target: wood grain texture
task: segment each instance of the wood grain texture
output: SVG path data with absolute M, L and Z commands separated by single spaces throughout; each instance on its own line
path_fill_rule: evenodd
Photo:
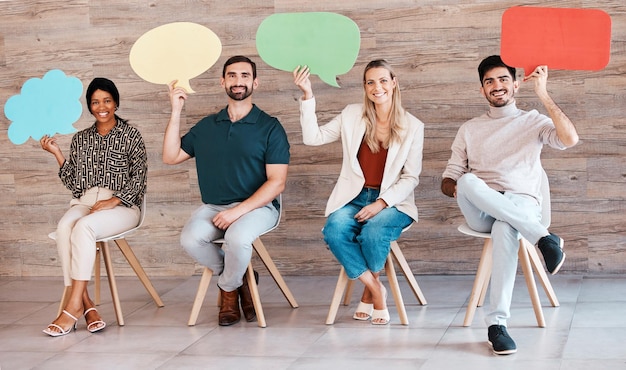
M 316 147 L 302 145 L 297 98 L 301 95 L 288 72 L 279 71 L 265 64 L 256 53 L 255 36 L 259 24 L 269 15 L 282 12 L 333 11 L 352 18 L 361 30 L 361 49 L 353 70 L 337 77 L 342 88 L 333 88 L 313 78 L 320 123 L 332 119 L 346 104 L 362 101 L 362 69 L 371 58 L 387 58 L 398 72 L 404 106 L 425 123 L 423 170 L 415 193 L 421 219 L 398 240 L 415 274 L 474 274 L 483 241 L 461 235 L 455 228 L 464 221 L 454 200 L 440 194 L 441 174 L 450 155 L 450 146 L 460 124 L 488 109 L 480 93 L 476 68 L 482 57 L 499 52 L 501 14 L 509 7 L 520 5 L 602 9 L 612 17 L 611 61 L 604 70 L 595 72 L 551 70 L 548 87 L 553 98 L 577 125 L 581 138 L 580 144 L 566 151 L 545 149 L 542 158 L 551 182 L 553 218 L 551 230 L 565 238 L 568 258 L 562 270 L 566 273 L 616 274 L 626 272 L 626 77 L 626 6 L 623 1 L 609 0 L 512 1 L 434 0 L 343 1 L 259 0 L 234 1 L 194 0 L 180 2 L 121 0 L 0 0 L 0 101 L 3 107 L 8 98 L 19 93 L 22 85 L 30 78 L 40 77 L 52 68 L 80 78 L 85 87 L 94 76 L 105 76 L 116 82 L 122 98 L 119 114 L 141 130 L 148 152 L 148 213 L 143 227 L 127 239 L 150 276 L 190 275 L 201 270 L 179 245 L 180 230 L 200 201 L 194 160 L 172 167 L 161 163 L 162 135 L 170 113 L 166 86 L 145 82 L 134 73 L 127 60 L 133 41 L 152 28 L 174 21 L 196 22 L 212 29 L 221 39 L 224 51 L 214 67 L 190 82 L 197 92 L 187 101 L 180 133 L 186 132 L 201 118 L 224 107 L 226 103 L 219 81 L 222 63 L 233 54 L 245 54 L 257 61 L 260 85 L 253 98 L 257 106 L 280 119 L 291 142 L 291 158 L 282 225 L 262 238 L 283 275 L 337 274 L 340 267 L 322 240 L 325 204 L 340 170 L 341 150 L 339 143 Z M 0 276 L 60 276 L 56 246 L 47 236 L 67 208 L 71 194 L 59 183 L 57 162 L 33 140 L 15 146 L 6 136 L 10 121 L 0 115 Z M 523 84 L 518 96 L 519 108 L 545 111 L 529 85 Z M 116 274 L 133 275 L 117 249 L 112 248 Z M 93 119 L 85 112 L 75 126 L 77 130 L 90 126 Z M 59 144 L 67 153 L 71 135 L 59 136 Z M 256 256 L 253 263 L 264 273 Z

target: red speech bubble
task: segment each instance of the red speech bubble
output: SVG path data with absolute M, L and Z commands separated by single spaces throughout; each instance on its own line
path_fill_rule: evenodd
M 533 7 L 513 7 L 506 10 L 502 17 L 501 50 L 501 58 L 507 65 L 523 68 L 525 75 L 529 75 L 538 65 L 546 65 L 552 69 L 579 70 L 588 70 L 595 71 L 603 69 L 608 63 L 610 58 L 611 18 L 605 11 L 594 9 L 551 8 Z

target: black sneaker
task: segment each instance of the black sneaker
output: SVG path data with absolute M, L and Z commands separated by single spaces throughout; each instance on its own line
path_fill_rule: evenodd
M 516 345 L 512 338 L 509 335 L 507 331 L 505 326 L 501 325 L 491 325 L 488 329 L 488 339 L 489 343 L 492 347 L 494 353 L 500 355 L 514 354 L 517 350 Z
M 553 275 L 557 273 L 561 267 L 565 259 L 566 255 L 562 250 L 563 246 L 563 239 L 554 234 L 550 233 L 550 234 L 541 238 L 538 242 L 538 247 L 543 255 L 547 270 Z

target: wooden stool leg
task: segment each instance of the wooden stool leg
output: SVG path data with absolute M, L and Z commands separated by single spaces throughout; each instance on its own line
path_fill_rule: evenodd
M 190 327 L 195 325 L 200 311 L 207 291 L 212 277 L 213 273 L 210 269 L 205 267 L 202 275 L 193 305 L 188 324 Z
M 94 287 L 95 293 L 95 297 L 94 302 L 96 306 L 100 305 L 101 299 L 101 249 L 98 245 L 102 242 L 98 242 L 96 249 L 96 256 L 94 266 L 94 281 L 95 285 Z
M 468 304 L 464 321 L 463 326 L 467 327 L 471 325 L 475 312 L 481 298 L 486 290 L 486 285 L 488 284 L 491 273 L 492 259 L 492 249 L 493 247 L 491 239 L 486 239 L 484 243 L 483 250 L 481 256 L 472 290 Z
M 64 288 L 60 302 L 57 314 L 57 317 L 60 316 L 64 308 L 69 300 L 71 291 L 71 286 L 64 286 Z
M 555 292 L 546 273 L 536 250 L 534 246 L 527 241 L 523 242 L 527 252 L 527 253 L 534 268 L 537 273 L 540 282 L 541 282 L 545 292 L 553 307 L 558 307 L 560 304 L 557 297 Z
M 477 307 L 482 307 L 484 304 L 491 277 L 492 267 L 492 262 L 493 262 L 491 258 L 488 259 L 488 265 L 484 268 L 486 268 L 486 272 L 483 278 L 483 283 L 480 294 L 480 297 L 478 301 Z
M 111 258 L 109 248 L 107 242 L 99 242 L 101 250 L 103 254 L 105 267 L 107 274 L 115 312 L 119 327 L 120 326 L 124 326 L 124 321 L 116 283 L 115 278 L 113 271 Z
M 257 318 L 258 326 L 262 328 L 266 328 L 266 323 L 264 314 L 257 285 L 255 280 L 253 267 L 251 263 L 249 263 L 247 271 L 246 278 L 248 279 L 248 283 L 256 314 Z
M 270 256 L 260 238 L 257 238 L 253 243 L 253 247 L 268 270 L 270 274 L 276 283 L 279 287 L 285 297 L 293 308 L 297 308 L 298 304 L 293 295 L 289 289 L 283 278 Z
M 387 257 L 385 268 L 388 280 L 389 285 L 393 295 L 400 320 L 401 324 L 405 325 L 409 325 L 408 317 L 406 311 L 403 300 L 392 259 L 391 252 Z
M 335 324 L 334 323 L 338 310 L 340 304 L 347 284 L 349 280 L 346 273 L 344 268 L 342 266 L 341 269 L 331 303 L 326 321 L 327 325 Z
M 422 305 L 426 305 L 427 303 L 426 299 L 417 282 L 402 252 L 397 242 L 398 241 L 391 241 L 391 253 L 396 261 L 397 261 L 411 288 L 418 301 Z
M 344 295 L 342 305 L 346 306 L 350 305 L 351 299 L 353 293 L 354 285 L 354 280 L 350 280 L 348 279 Z
M 116 239 L 115 241 L 117 245 L 140 280 L 148 292 L 151 296 L 153 300 L 158 307 L 163 307 L 164 305 L 159 296 L 141 265 L 136 257 L 136 256 L 124 238 Z
M 520 245 L 518 253 L 520 262 L 521 263 L 526 282 L 538 325 L 540 327 L 544 327 L 546 326 L 535 280 L 529 257 L 526 249 L 524 245 L 524 239 L 520 240 Z

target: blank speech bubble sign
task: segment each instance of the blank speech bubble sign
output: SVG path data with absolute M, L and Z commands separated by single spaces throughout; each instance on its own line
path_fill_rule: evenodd
M 501 58 L 507 65 L 523 68 L 525 75 L 530 75 L 538 65 L 546 65 L 552 69 L 597 71 L 602 69 L 608 64 L 610 57 L 611 29 L 611 18 L 605 11 L 594 9 L 524 7 L 513 7 L 506 10 L 502 17 Z
M 56 69 L 48 71 L 42 78 L 31 78 L 23 84 L 20 94 L 12 96 L 8 99 L 4 107 L 5 116 L 12 122 L 9 127 L 7 132 L 9 140 L 17 145 L 25 143 L 30 136 L 35 140 L 39 140 L 45 135 L 53 136 L 57 134 L 69 134 L 77 131 L 72 125 L 80 118 L 83 109 L 80 99 L 83 89 L 82 81 L 75 77 L 67 76 L 63 71 Z
M 177 86 L 183 88 L 190 93 L 194 92 L 190 85 L 189 80 L 201 74 L 213 66 L 221 55 L 222 45 L 218 36 L 208 28 L 198 24 L 189 22 L 174 22 L 157 27 L 145 33 L 136 41 L 131 49 L 129 57 L 131 67 L 138 76 L 149 82 L 157 84 L 167 84 L 174 80 L 178 80 Z
M 354 65 L 360 49 L 360 31 L 356 23 L 349 18 L 336 13 L 324 12 L 307 12 L 305 13 L 278 13 L 265 18 L 258 28 L 256 35 L 256 46 L 260 57 L 269 65 L 277 69 L 291 72 L 298 66 L 307 65 L 312 73 L 319 76 L 321 80 L 332 86 L 339 87 L 336 81 L 336 76 L 347 73 Z

